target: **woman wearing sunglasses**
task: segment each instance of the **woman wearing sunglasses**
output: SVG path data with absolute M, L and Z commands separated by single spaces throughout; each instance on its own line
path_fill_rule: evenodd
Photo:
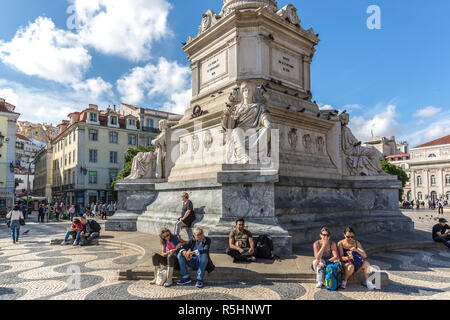
M 364 280 L 362 284 L 370 290 L 374 290 L 376 288 L 374 284 L 368 280 L 371 269 L 371 265 L 367 262 L 362 260 L 368 258 L 366 253 L 359 242 L 355 240 L 355 232 L 351 227 L 347 227 L 344 233 L 345 239 L 338 243 L 339 254 L 344 265 L 344 272 L 345 270 L 344 280 L 342 281 L 341 288 L 345 289 L 347 284 L 348 279 L 354 274 L 358 273 L 362 270 L 364 270 Z
M 320 236 L 321 239 L 315 242 L 313 246 L 314 250 L 314 254 L 315 260 L 313 261 L 312 268 L 317 275 L 316 282 L 317 280 L 317 288 L 321 288 L 323 286 L 325 274 L 325 268 L 327 264 L 332 263 L 339 262 L 339 258 L 336 243 L 331 241 L 331 231 L 325 227 L 321 229 Z
M 154 253 L 152 257 L 152 261 L 154 266 L 154 280 L 149 283 L 155 284 L 158 271 L 161 265 L 168 266 L 167 275 L 167 279 L 163 286 L 168 287 L 173 284 L 173 280 L 172 282 L 174 267 L 178 270 L 180 269 L 178 261 L 177 256 L 179 250 L 185 242 L 179 235 L 173 235 L 168 228 L 163 228 L 160 233 L 160 238 L 161 248 L 162 254 Z

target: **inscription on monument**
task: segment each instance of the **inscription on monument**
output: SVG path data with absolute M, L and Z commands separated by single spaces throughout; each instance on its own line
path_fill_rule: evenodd
M 220 77 L 227 73 L 227 51 L 225 51 L 205 61 L 202 65 L 201 80 L 202 84 L 207 83 Z
M 296 57 L 285 52 L 281 50 L 273 48 L 272 51 L 272 72 L 275 75 L 292 80 L 296 80 L 296 82 L 300 82 L 300 77 L 301 71 L 300 66 L 301 66 L 299 57 Z

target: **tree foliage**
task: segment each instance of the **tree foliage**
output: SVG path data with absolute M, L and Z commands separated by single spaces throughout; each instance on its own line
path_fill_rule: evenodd
M 150 152 L 155 151 L 155 147 L 138 146 L 137 148 L 128 148 L 127 152 L 124 157 L 125 158 L 125 162 L 124 167 L 120 172 L 117 177 L 117 178 L 111 185 L 112 190 L 114 190 L 114 186 L 118 181 L 123 179 L 130 175 L 133 161 L 134 157 L 140 152 Z
M 391 175 L 396 175 L 398 178 L 402 183 L 402 188 L 399 192 L 399 201 L 403 200 L 402 199 L 402 196 L 404 192 L 403 188 L 404 188 L 409 179 L 407 174 L 400 166 L 394 165 L 388 161 L 384 159 L 381 159 L 382 167 L 383 171 Z

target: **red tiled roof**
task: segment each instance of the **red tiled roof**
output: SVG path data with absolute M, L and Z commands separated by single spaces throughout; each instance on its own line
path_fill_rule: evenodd
M 441 145 L 450 144 L 450 135 L 447 135 L 447 136 L 431 141 L 421 145 L 414 147 L 417 148 L 425 147 L 436 146 Z
M 17 134 L 16 132 L 16 137 L 22 140 L 28 141 L 31 142 L 31 140 L 25 136 L 24 136 L 20 134 Z

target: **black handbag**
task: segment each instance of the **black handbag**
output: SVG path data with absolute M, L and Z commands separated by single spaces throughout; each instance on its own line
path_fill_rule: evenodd
M 10 228 L 11 220 L 7 220 L 6 225 L 7 223 L 8 228 Z
M 24 226 L 25 224 L 25 220 L 24 219 L 20 219 L 19 222 L 21 226 Z

